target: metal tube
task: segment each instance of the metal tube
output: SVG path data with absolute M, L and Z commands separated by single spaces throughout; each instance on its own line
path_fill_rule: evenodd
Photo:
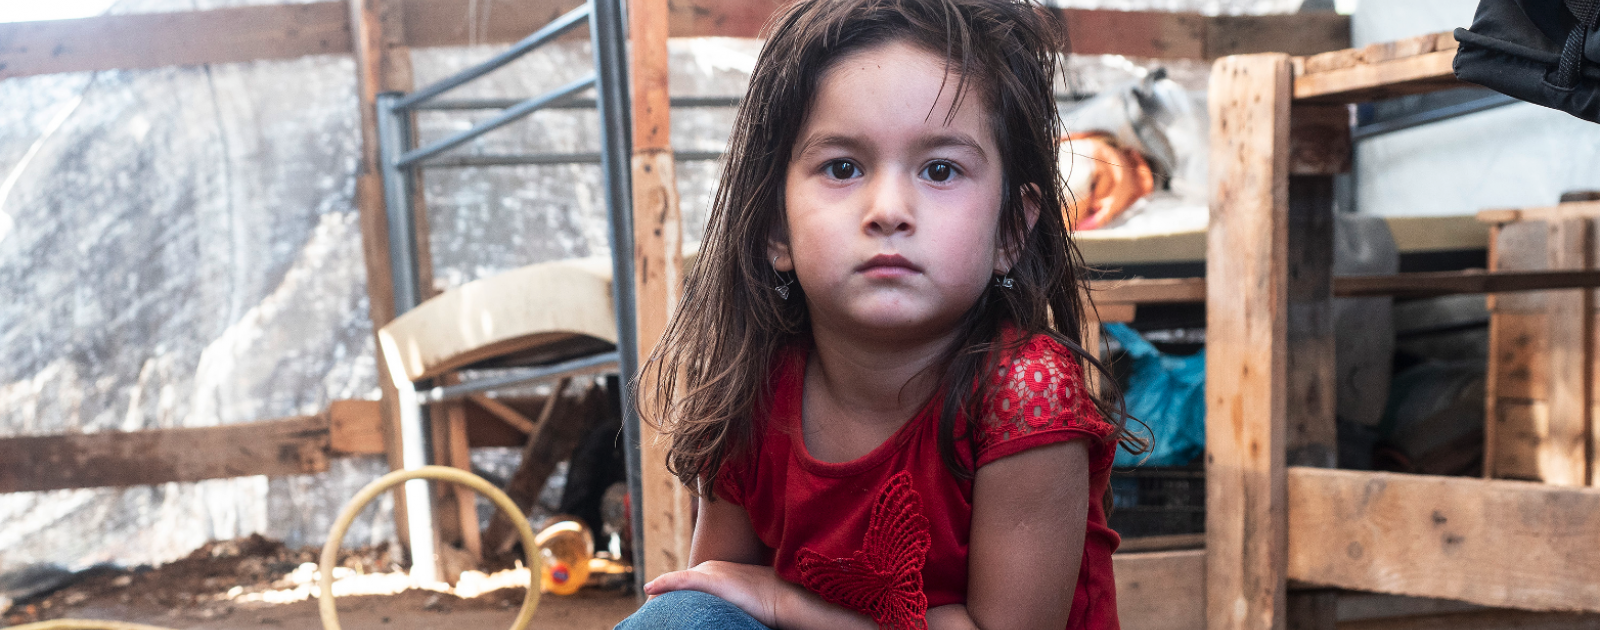
M 610 244 L 613 263 L 613 300 L 617 321 L 621 408 L 623 417 L 628 490 L 631 497 L 635 586 L 643 594 L 644 562 L 643 505 L 640 458 L 639 418 L 628 388 L 637 370 L 637 328 L 633 258 L 634 247 L 631 194 L 631 115 L 627 74 L 626 29 L 623 0 L 588 0 L 594 12 L 590 24 L 596 70 L 599 76 L 597 95 L 601 122 L 602 166 L 606 183 L 606 198 L 610 221 Z
M 403 109 L 411 107 L 486 74 L 511 62 L 530 51 L 563 34 L 584 22 L 590 16 L 590 7 L 586 4 L 568 12 L 486 61 L 428 86 L 392 103 L 390 107 Z
M 553 153 L 549 154 L 478 155 L 446 156 L 416 165 L 421 168 L 453 168 L 495 166 L 539 165 L 600 164 L 602 159 L 601 153 Z M 723 157 L 724 151 L 674 151 L 674 159 L 680 162 L 701 161 L 717 161 Z
M 419 401 L 424 404 L 430 404 L 463 398 L 471 394 L 497 389 L 527 385 L 563 377 L 615 369 L 618 363 L 618 352 L 610 352 L 568 361 L 508 375 L 479 379 L 455 385 L 438 387 L 418 392 Z
M 551 103 L 593 86 L 597 78 L 592 75 L 568 84 L 549 93 L 523 101 L 488 120 L 471 128 L 428 146 L 407 152 L 396 160 L 396 166 L 405 167 L 469 141 L 488 132 L 517 120 L 547 106 Z
M 418 105 L 412 108 L 419 111 L 428 110 L 472 110 L 503 109 L 521 102 L 521 99 L 508 99 L 485 98 L 481 99 L 455 99 L 434 101 Z M 737 107 L 742 99 L 738 96 L 705 96 L 701 97 L 674 97 L 669 100 L 672 107 L 695 108 Z M 589 97 L 574 97 L 546 106 L 551 109 L 597 109 L 597 99 Z

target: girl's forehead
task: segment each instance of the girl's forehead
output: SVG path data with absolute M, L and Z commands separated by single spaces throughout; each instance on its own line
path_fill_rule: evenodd
M 834 133 L 847 129 L 872 135 L 903 133 L 964 130 L 984 141 L 992 141 L 987 125 L 987 104 L 971 91 L 972 85 L 962 85 L 962 75 L 951 70 L 943 56 L 906 42 L 892 41 L 851 53 L 838 60 L 822 75 L 798 140 L 802 145 L 813 132 Z

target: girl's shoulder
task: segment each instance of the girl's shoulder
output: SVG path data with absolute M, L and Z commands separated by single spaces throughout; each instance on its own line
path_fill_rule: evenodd
M 1088 388 L 1082 360 L 1063 343 L 1047 335 L 1035 334 L 1019 339 L 1012 333 L 1005 336 L 1011 340 L 1002 344 L 997 365 L 990 377 L 984 412 L 978 427 L 978 465 L 1036 446 L 1079 438 L 1091 438 L 1098 442 L 1104 441 L 1115 433 L 1115 427 L 1102 417 Z

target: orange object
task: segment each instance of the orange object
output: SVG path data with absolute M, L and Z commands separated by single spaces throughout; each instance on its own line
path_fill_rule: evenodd
M 1061 161 L 1066 172 L 1070 196 L 1063 211 L 1069 225 L 1075 230 L 1089 230 L 1104 226 L 1154 189 L 1153 173 L 1145 158 L 1135 150 L 1119 147 L 1111 135 L 1099 132 L 1071 133 L 1061 142 Z

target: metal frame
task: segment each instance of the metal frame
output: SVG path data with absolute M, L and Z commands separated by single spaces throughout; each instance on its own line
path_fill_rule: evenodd
M 512 376 L 420 390 L 402 375 L 397 348 L 382 348 L 399 393 L 403 467 L 410 470 L 430 463 L 428 419 L 422 405 L 489 390 L 604 369 L 614 363 L 624 383 L 631 379 L 638 366 L 631 196 L 631 131 L 624 0 L 589 0 L 489 60 L 410 94 L 391 92 L 377 96 L 377 118 L 396 315 L 412 310 L 421 302 L 416 245 L 416 173 L 419 168 L 599 162 L 604 176 L 613 272 L 613 301 L 618 332 L 617 351 L 586 357 Z M 596 73 L 539 96 L 520 101 L 491 99 L 448 101 L 432 99 L 503 66 L 585 23 L 589 26 Z M 539 156 L 456 156 L 439 158 L 440 154 L 542 109 L 581 107 L 576 95 L 591 88 L 595 89 L 602 148 L 597 154 L 555 154 Z M 426 481 L 418 479 L 405 483 L 413 575 L 432 580 L 438 577 L 432 509 Z M 499 114 L 467 130 L 418 148 L 412 130 L 416 111 L 449 109 L 502 109 Z M 619 388 L 624 429 L 634 540 L 643 540 L 638 418 L 627 388 Z M 728 106 L 727 99 L 705 99 L 704 106 Z M 687 158 L 716 159 L 709 151 L 686 154 Z M 635 566 L 642 566 L 637 557 L 643 545 L 635 545 Z

